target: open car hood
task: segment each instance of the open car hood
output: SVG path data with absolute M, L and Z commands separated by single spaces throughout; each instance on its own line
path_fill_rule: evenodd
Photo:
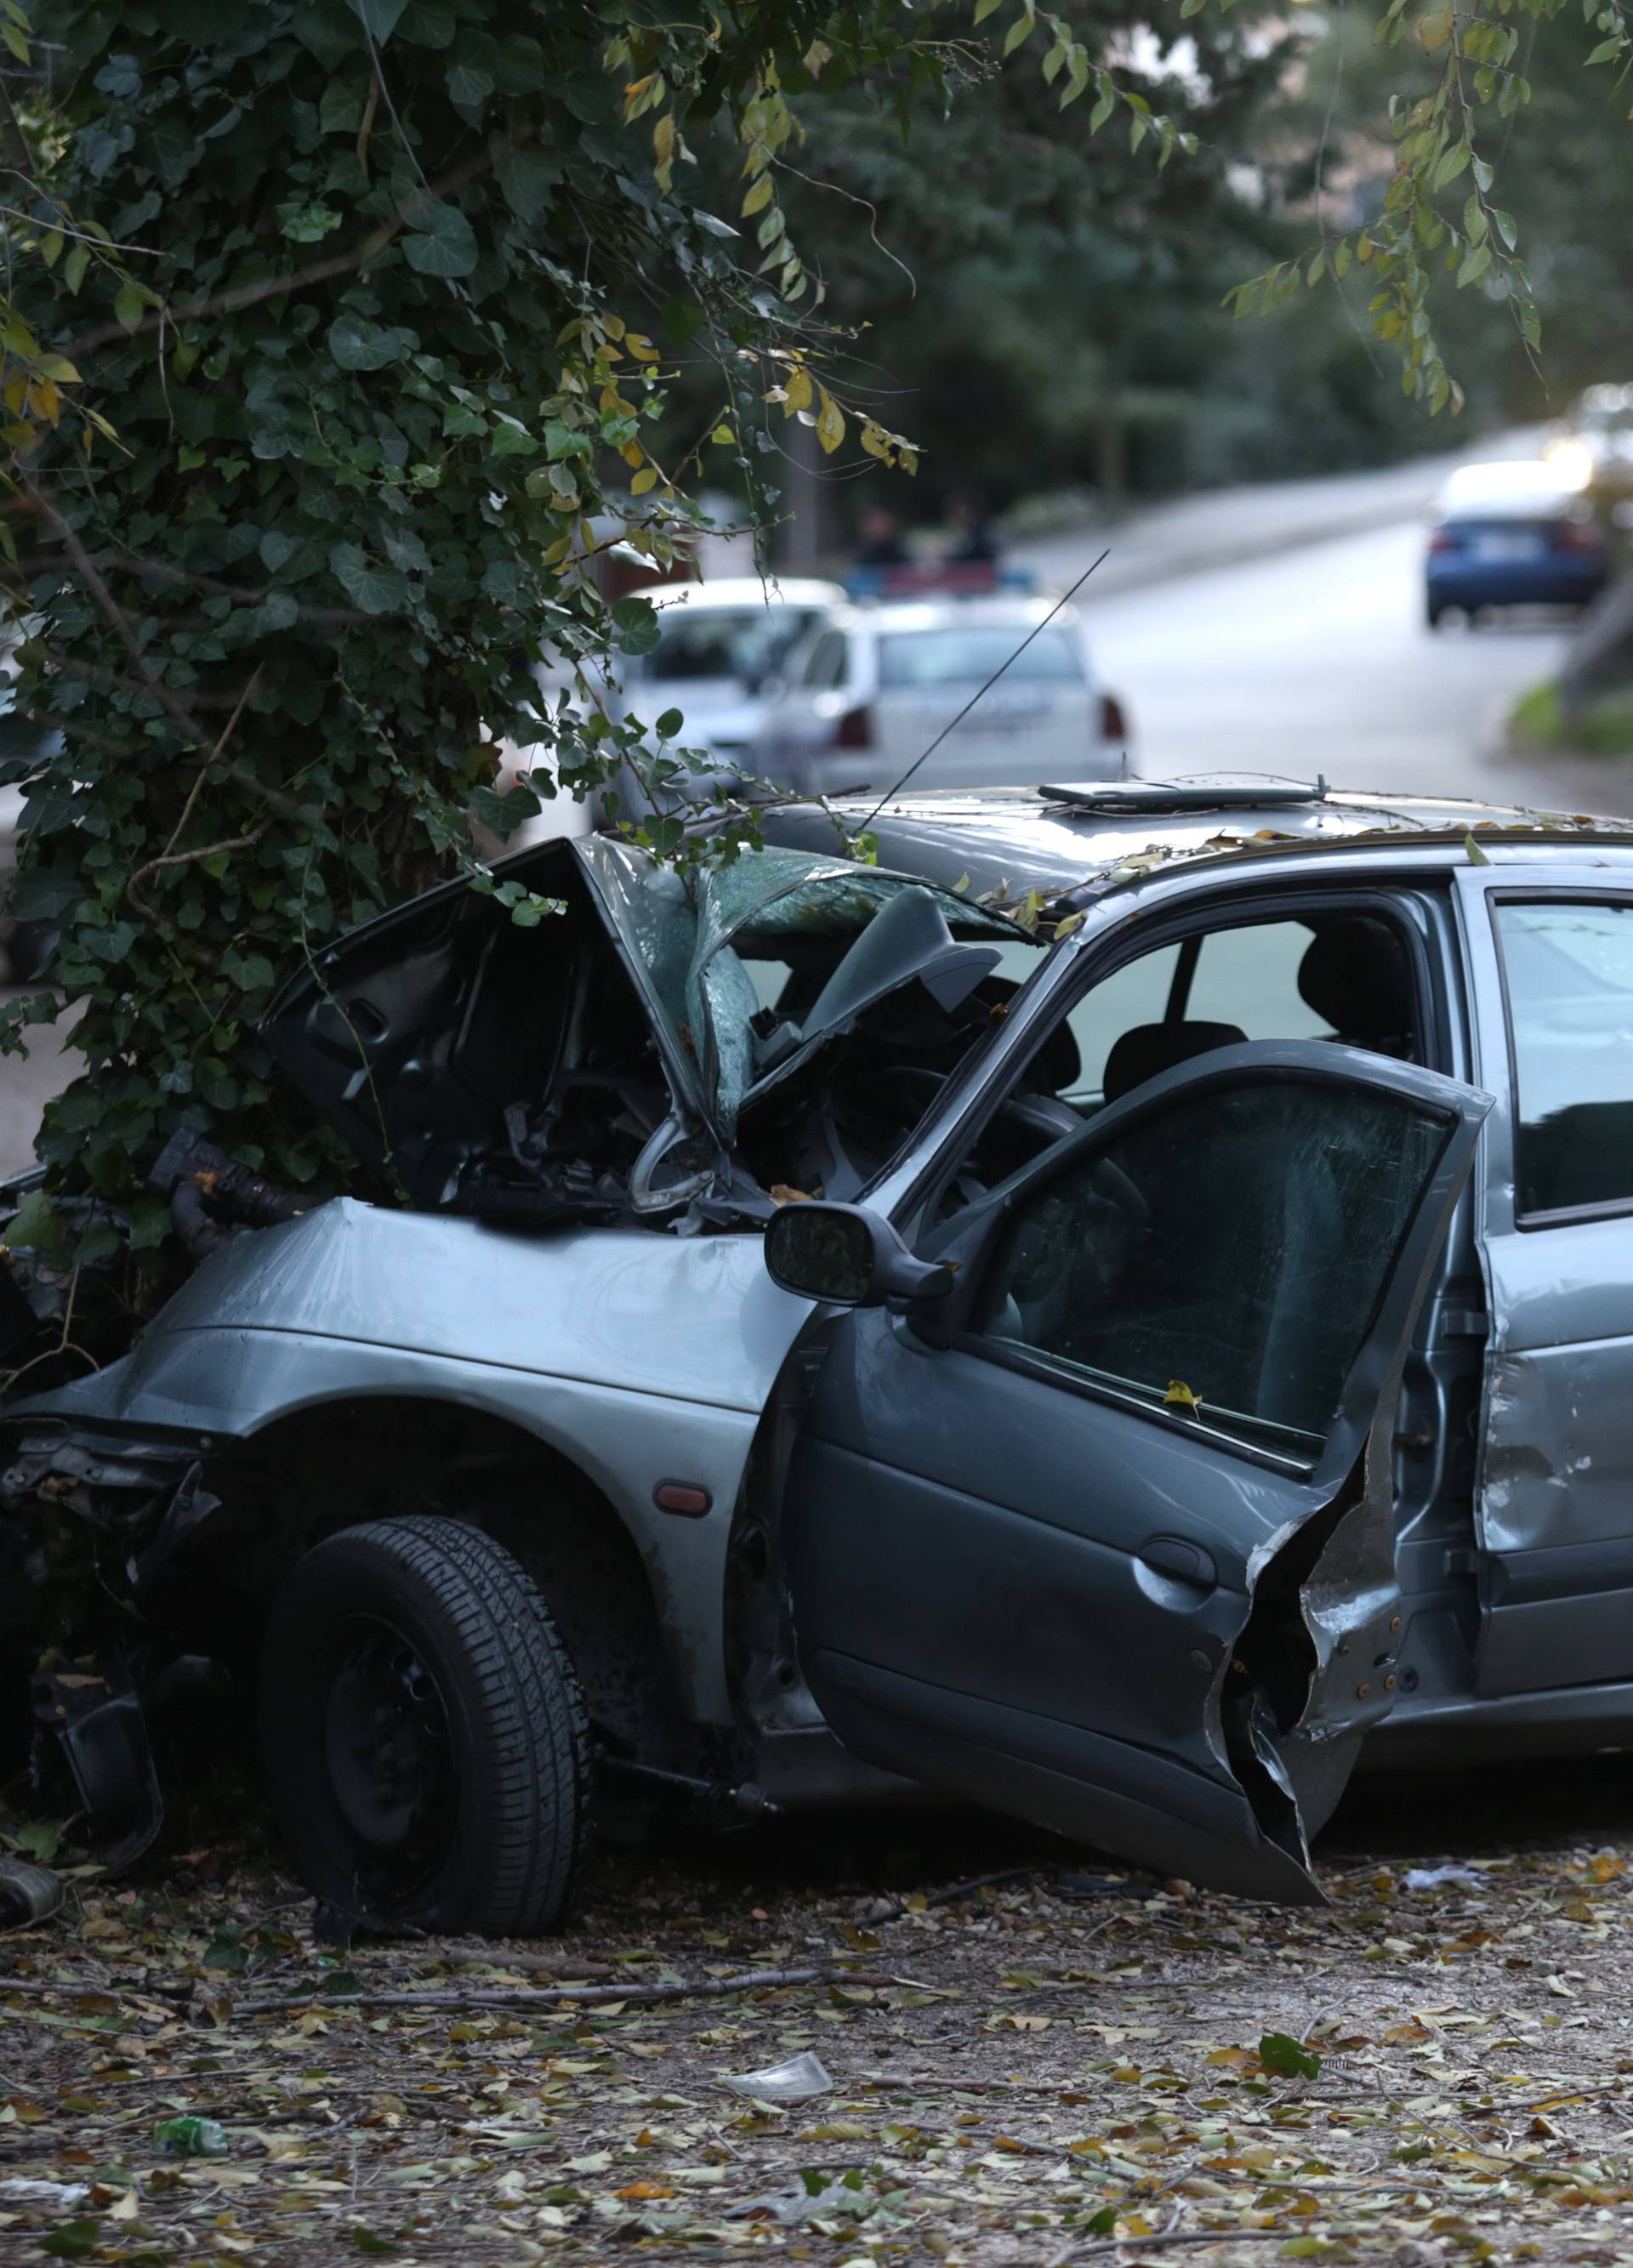
M 458 880 L 351 931 L 284 984 L 261 1027 L 268 1049 L 353 1148 L 416 1206 L 462 1209 L 521 1226 L 668 1210 L 708 1190 L 742 1185 L 732 1155 L 743 1116 L 890 1002 L 916 1001 L 927 1015 L 951 1016 L 992 972 L 996 941 L 1026 935 L 1006 919 L 912 878 L 804 852 L 767 849 L 687 877 L 623 843 L 595 838 L 547 843 L 501 862 L 495 875 L 559 904 L 560 912 L 519 924 L 505 902 Z M 750 970 L 756 961 L 799 976 L 797 1007 L 764 1005 Z

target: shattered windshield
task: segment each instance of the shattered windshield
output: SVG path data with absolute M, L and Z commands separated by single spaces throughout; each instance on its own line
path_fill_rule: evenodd
M 784 1075 L 794 1061 L 851 1020 L 885 989 L 919 978 L 947 1004 L 968 990 L 994 966 L 993 950 L 968 954 L 965 941 L 980 939 L 1014 942 L 1023 936 L 1011 922 L 947 892 L 850 860 L 777 848 L 743 854 L 728 865 L 683 880 L 639 850 L 603 839 L 582 847 L 653 998 L 699 1076 L 702 1098 L 724 1140 L 731 1141 L 743 1101 L 756 1086 Z M 796 1020 L 768 1003 L 764 966 L 802 961 L 827 941 L 824 961 L 839 964 Z M 839 981 L 859 939 L 888 909 L 894 934 L 848 986 Z

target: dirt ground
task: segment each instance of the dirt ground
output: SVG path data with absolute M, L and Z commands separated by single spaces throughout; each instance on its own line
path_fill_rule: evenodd
M 425 2263 L 739 2259 L 1054 2268 L 1101 2257 L 1232 2268 L 1285 2257 L 1399 2263 L 1633 2260 L 1633 1765 L 1608 1756 L 1587 1764 L 1361 1785 L 1321 1845 L 1326 1909 L 1270 1910 L 1152 1883 L 982 1815 L 924 1814 L 666 1834 L 658 1845 L 603 1856 L 569 1935 L 536 1944 L 314 1944 L 309 1905 L 253 1851 L 206 1845 L 123 1886 L 83 1881 L 57 1923 L 0 1940 L 0 2259 L 322 2264 L 370 2256 Z M 810 2101 L 772 2106 L 723 2082 L 811 2052 L 833 2084 Z M 179 2112 L 219 2120 L 229 2154 L 202 2159 L 166 2153 L 154 2130 Z M 669 1988 L 725 1981 L 709 1996 L 660 1998 Z

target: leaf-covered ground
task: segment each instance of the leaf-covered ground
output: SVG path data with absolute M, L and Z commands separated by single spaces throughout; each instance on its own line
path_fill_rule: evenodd
M 1323 1846 L 1327 1910 L 1267 1910 L 1149 1883 L 983 1817 L 923 1815 L 678 1836 L 602 1860 L 579 1922 L 558 1943 L 314 1946 L 308 1906 L 252 1850 L 198 1850 L 133 1886 L 82 1884 L 58 1923 L 0 1941 L 0 2258 L 316 2264 L 366 2255 L 438 2262 L 780 2259 L 831 2264 L 1192 2261 L 1223 2268 L 1289 2257 L 1397 2262 L 1633 2260 L 1633 1773 L 1612 1757 L 1470 1779 L 1368 1783 Z M 722 2082 L 809 2050 L 834 2080 L 831 2094 L 778 2110 L 735 2095 Z M 219 2120 L 231 2146 L 220 2160 L 166 2154 L 154 2130 L 181 2111 Z M 638 1995 L 754 1970 L 820 1972 L 804 1982 L 668 2000 Z M 1415 1888 L 1409 1874 L 1450 1864 L 1453 1876 Z

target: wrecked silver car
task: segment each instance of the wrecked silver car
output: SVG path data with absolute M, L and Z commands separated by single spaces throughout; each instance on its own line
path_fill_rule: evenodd
M 202 1655 L 259 1700 L 267 1780 L 280 1827 L 318 1896 L 366 1922 L 523 1933 L 552 1926 L 570 1899 L 597 1785 L 676 1789 L 747 1810 L 942 1790 L 1028 1817 L 1142 1864 L 1254 1896 L 1316 1898 L 1308 1847 L 1369 1736 L 1407 1697 L 1480 1708 L 1471 1662 L 1489 1594 L 1467 1450 L 1487 1307 L 1476 1256 L 1494 1174 L 1463 1195 L 1504 1058 L 1469 1019 L 1468 934 L 1491 885 L 1607 893 L 1633 845 L 1494 831 L 1488 865 L 1469 866 L 1468 821 L 1315 798 L 1220 836 L 1218 814 L 1079 813 L 1031 799 L 880 821 L 893 872 L 789 843 L 686 880 L 607 841 L 542 845 L 503 870 L 564 909 L 525 928 L 491 898 L 450 886 L 356 932 L 287 986 L 265 1029 L 271 1051 L 375 1171 L 382 1195 L 231 1230 L 122 1360 L 7 1411 L 4 1544 L 26 1583 L 64 1521 L 83 1525 L 124 1618 L 95 1675 L 37 1679 L 33 1708 L 127 1854 L 158 1826 L 144 1706 Z M 1216 941 L 1276 927 L 1351 990 L 1354 1012 L 1291 979 L 1296 1025 L 1248 1028 L 1262 967 L 1210 968 Z M 1502 1319 L 1490 1441 L 1511 1524 L 1525 1495 Z M 210 1210 L 217 1178 L 196 1174 L 177 1197 Z M 1408 974 L 1385 1001 L 1378 970 L 1394 954 Z

